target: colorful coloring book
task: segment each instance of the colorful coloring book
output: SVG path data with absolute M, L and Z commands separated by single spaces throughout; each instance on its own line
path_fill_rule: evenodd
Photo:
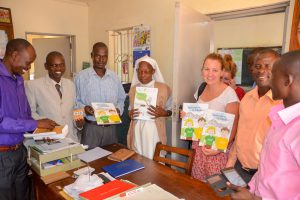
M 154 120 L 152 115 L 151 117 L 151 115 L 146 112 L 148 112 L 148 108 L 152 105 L 152 106 L 156 107 L 156 105 L 158 90 L 157 88 L 143 87 L 136 87 L 136 92 L 134 102 L 134 109 L 138 109 L 139 111 L 139 116 L 134 119 L 147 120 Z
M 183 117 L 181 127 L 181 132 L 180 139 L 187 140 L 199 141 L 201 137 L 203 128 L 205 126 L 206 122 L 205 116 L 205 112 L 208 108 L 208 104 L 190 103 L 183 103 L 183 111 L 187 114 Z
M 81 109 L 77 109 L 73 110 L 73 118 L 75 121 L 79 120 L 84 119 L 84 109 L 83 108 Z
M 203 129 L 202 135 L 199 143 L 199 147 L 204 145 L 208 148 L 221 151 L 222 152 L 226 152 L 229 140 L 231 133 L 235 115 L 226 113 L 212 110 L 210 110 L 210 109 L 206 111 L 205 120 L 206 118 L 206 123 Z
M 92 103 L 92 106 L 94 110 L 94 114 L 98 125 L 113 124 L 120 124 L 121 122 L 121 120 L 117 111 L 115 107 L 112 103 Z
M 53 167 L 62 165 L 68 161 L 64 160 L 66 159 L 64 158 L 61 159 L 55 160 L 44 163 L 41 164 L 43 168 L 43 169 L 47 169 Z

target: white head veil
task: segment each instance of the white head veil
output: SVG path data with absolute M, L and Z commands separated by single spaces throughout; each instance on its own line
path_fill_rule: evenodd
M 143 61 L 148 63 L 152 66 L 155 71 L 155 73 L 153 75 L 152 79 L 158 82 L 165 83 L 164 79 L 161 73 L 157 63 L 155 60 L 147 55 L 146 55 L 136 60 L 135 65 L 134 71 L 133 74 L 132 83 L 131 81 L 131 86 L 137 85 L 137 84 L 141 82 L 138 80 L 137 71 L 138 67 L 139 69 L 139 63 Z

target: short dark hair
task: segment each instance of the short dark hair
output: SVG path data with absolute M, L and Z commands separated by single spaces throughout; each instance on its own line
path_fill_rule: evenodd
M 63 57 L 64 58 L 62 54 L 60 52 L 56 51 L 51 51 L 53 52 L 48 53 L 46 57 L 46 63 L 49 63 L 50 62 L 50 58 L 55 57 Z
M 259 55 L 268 53 L 272 54 L 276 57 L 280 57 L 280 54 L 276 51 L 270 48 L 265 48 L 261 50 L 258 52 Z
M 254 64 L 254 60 L 258 52 L 259 52 L 265 49 L 264 47 L 259 47 L 255 48 L 251 51 L 250 52 L 247 58 L 247 66 L 248 64 L 252 65 Z
M 284 54 L 280 57 L 280 58 L 276 63 L 282 66 L 283 70 L 282 70 L 284 73 L 291 74 L 298 76 L 300 76 L 300 50 L 295 50 L 297 51 L 291 51 Z
M 256 61 L 261 55 L 268 54 L 272 54 L 276 57 L 274 58 L 279 58 L 280 56 L 280 54 L 276 51 L 270 48 L 265 48 L 261 50 L 257 52 L 257 53 L 254 59 L 254 62 L 256 62 Z
M 105 43 L 101 42 L 98 42 L 94 44 L 93 47 L 93 53 L 95 49 L 98 48 L 104 48 L 108 49 L 107 45 Z
M 20 52 L 25 49 L 26 49 L 30 46 L 32 46 L 27 40 L 20 38 L 16 38 L 18 39 L 13 39 L 8 42 L 6 46 L 6 48 L 5 57 L 10 55 L 14 52 L 16 52 L 14 51 Z

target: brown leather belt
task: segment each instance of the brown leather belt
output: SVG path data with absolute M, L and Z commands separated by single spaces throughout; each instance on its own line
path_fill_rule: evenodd
M 96 121 L 92 121 L 85 118 L 85 122 L 86 122 L 90 124 L 97 125 L 103 127 L 109 127 L 112 125 L 107 124 L 109 125 L 98 125 Z
M 14 151 L 18 149 L 22 146 L 23 143 L 19 143 L 21 144 L 17 144 L 12 146 L 0 146 L 0 151 L 3 152 L 10 151 Z

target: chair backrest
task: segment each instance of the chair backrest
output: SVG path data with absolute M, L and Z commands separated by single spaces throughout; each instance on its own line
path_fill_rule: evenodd
M 185 173 L 189 175 L 191 174 L 193 161 L 195 152 L 192 148 L 191 150 L 175 147 L 170 146 L 161 144 L 162 143 L 157 143 L 156 146 L 154 154 L 153 160 L 159 162 L 164 163 L 167 165 L 175 166 L 180 168 L 185 169 Z M 176 160 L 175 160 L 168 158 L 162 157 L 161 158 L 160 153 L 163 149 L 165 151 L 168 153 L 174 153 L 188 157 L 187 158 L 187 162 L 183 162 Z

